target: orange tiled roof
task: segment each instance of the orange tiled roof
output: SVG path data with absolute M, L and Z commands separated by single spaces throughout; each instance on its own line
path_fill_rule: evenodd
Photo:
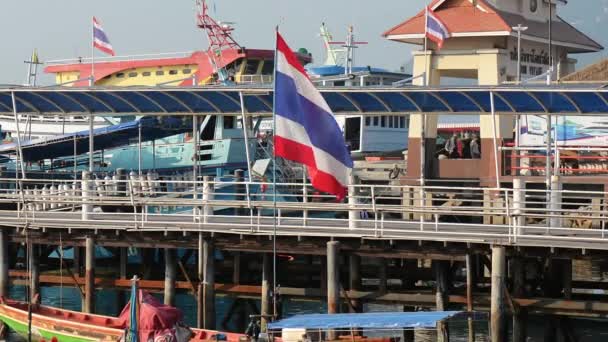
M 470 32 L 486 32 L 505 31 L 510 32 L 511 28 L 496 11 L 482 0 L 477 1 L 478 7 L 473 6 L 472 2 L 465 0 L 452 0 L 445 3 L 435 10 L 435 14 L 440 18 L 447 27 L 449 31 L 453 33 Z M 383 36 L 388 36 L 408 34 L 424 34 L 425 10 L 422 10 L 415 16 L 385 32 Z M 428 7 L 432 7 L 441 0 L 435 0 Z

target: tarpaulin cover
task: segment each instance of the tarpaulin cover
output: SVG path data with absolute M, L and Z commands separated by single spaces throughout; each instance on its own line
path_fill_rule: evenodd
M 376 329 L 429 328 L 435 328 L 438 321 L 446 319 L 460 313 L 459 311 L 436 311 L 434 312 L 395 312 L 340 314 L 314 314 L 298 315 L 275 322 L 269 324 L 269 329 L 298 328 L 305 329 L 322 329 L 353 328 Z
M 138 326 L 140 341 L 153 340 L 156 336 L 168 334 L 175 327 L 177 323 L 181 322 L 183 316 L 181 311 L 174 307 L 163 304 L 154 297 L 148 293 L 140 290 L 140 294 L 139 322 Z M 119 317 L 121 325 L 126 327 L 130 325 L 130 301 L 123 309 Z

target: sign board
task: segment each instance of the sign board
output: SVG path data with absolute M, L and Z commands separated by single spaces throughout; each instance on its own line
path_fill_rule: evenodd
M 608 117 L 592 116 L 561 116 L 552 118 L 552 137 L 557 140 L 558 145 L 563 146 L 608 147 Z M 527 115 L 521 117 L 520 126 L 520 146 L 544 146 L 546 142 L 547 123 L 546 116 L 534 115 Z

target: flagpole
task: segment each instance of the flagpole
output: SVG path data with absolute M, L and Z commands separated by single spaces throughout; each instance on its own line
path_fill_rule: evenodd
M 276 238 L 277 230 L 277 188 L 276 190 L 277 184 L 276 179 L 277 175 L 276 158 L 276 115 L 275 109 L 276 107 L 276 86 L 277 74 L 278 40 L 279 28 L 278 24 L 275 28 L 275 40 L 274 63 L 273 92 L 273 281 L 273 318 L 277 319 L 277 297 L 276 290 L 277 286 L 276 282 L 277 260 L 276 262 L 277 254 Z
M 429 6 L 425 7 L 425 22 L 424 43 L 424 54 L 425 62 L 424 77 L 424 81 L 423 85 L 428 87 L 428 80 L 427 82 L 428 72 L 428 65 L 427 48 L 428 50 L 427 44 L 427 40 L 428 20 L 428 7 Z
M 94 63 L 94 53 L 95 49 L 94 46 L 95 28 L 94 21 L 95 23 L 95 19 L 93 16 L 92 20 L 93 19 L 91 23 L 91 68 L 91 74 L 89 82 L 89 86 L 94 86 L 95 80 L 95 75 L 94 77 L 95 72 Z

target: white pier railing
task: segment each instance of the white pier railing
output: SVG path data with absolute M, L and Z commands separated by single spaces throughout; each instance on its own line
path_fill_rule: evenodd
M 227 180 L 213 181 L 207 177 L 197 182 L 164 178 L 153 175 L 131 176 L 78 180 L 24 179 L 0 179 L 0 219 L 5 226 L 26 227 L 33 229 L 100 229 L 134 231 L 205 231 L 221 233 L 270 235 L 276 232 L 280 236 L 315 236 L 402 240 L 416 240 L 591 249 L 608 249 L 608 237 L 606 233 L 606 193 L 601 191 L 555 190 L 549 198 L 545 190 L 521 189 L 521 182 L 515 182 L 517 189 L 497 188 L 430 186 L 353 185 L 349 189 L 348 199 L 337 203 L 332 196 L 317 193 L 311 186 L 300 183 L 278 183 L 276 202 L 272 183 Z

